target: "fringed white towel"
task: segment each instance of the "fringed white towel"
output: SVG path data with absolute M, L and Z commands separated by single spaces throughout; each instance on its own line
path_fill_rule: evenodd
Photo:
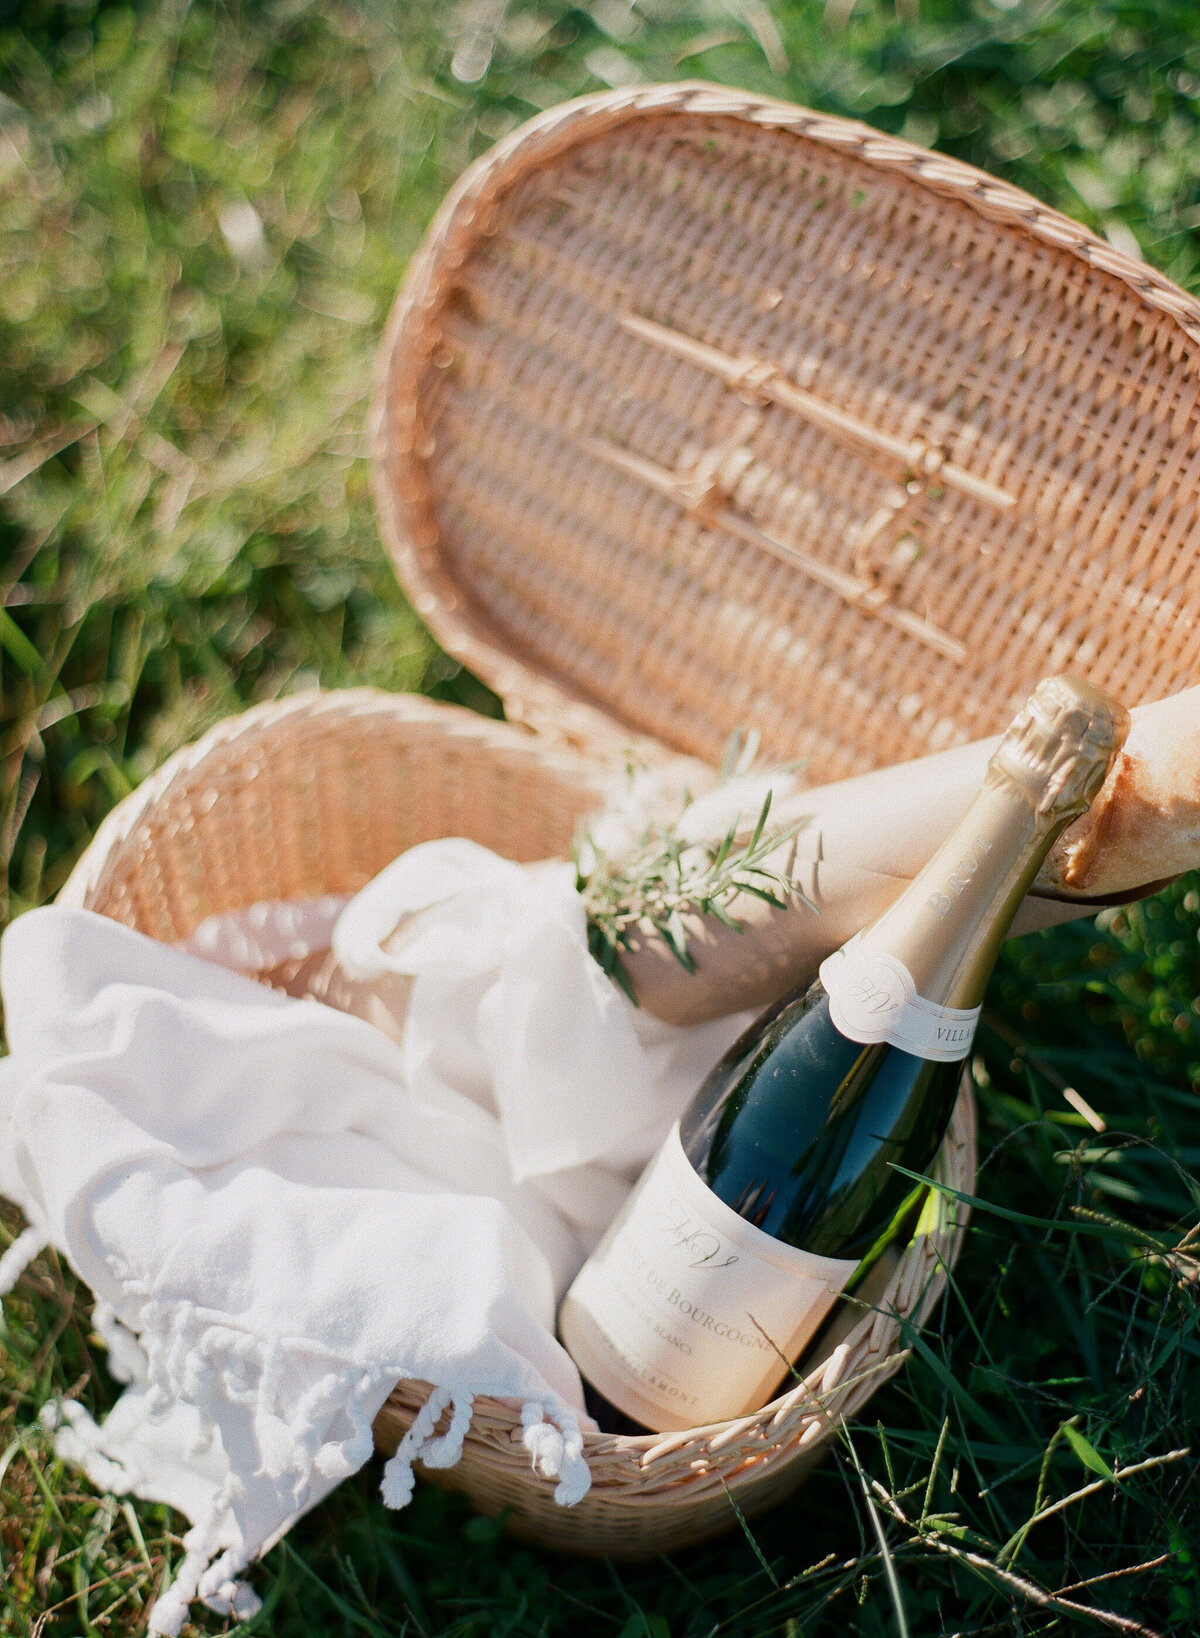
M 75 1404 L 58 1407 L 58 1448 L 102 1488 L 169 1502 L 191 1519 L 186 1556 L 151 1616 L 151 1631 L 177 1633 L 192 1597 L 243 1619 L 257 1603 L 238 1573 L 371 1453 L 371 1421 L 398 1379 L 429 1380 L 435 1392 L 383 1473 L 383 1500 L 399 1507 L 411 1496 L 413 1459 L 444 1468 L 458 1460 L 476 1394 L 517 1400 L 532 1461 L 569 1506 L 587 1493 L 578 1373 L 553 1336 L 556 1300 L 648 1154 L 744 1018 L 676 1031 L 636 1012 L 587 956 L 584 918 L 569 865 L 514 866 L 469 843 L 449 841 L 412 850 L 347 913 L 338 944 L 362 971 L 390 967 L 413 976 L 409 1016 L 400 1045 L 360 1019 L 282 995 L 85 911 L 44 909 L 19 918 L 2 940 L 0 972 L 12 1056 L 0 1064 L 0 1189 L 21 1205 L 31 1226 L 0 1262 L 0 1290 L 45 1243 L 56 1245 L 97 1296 L 96 1323 L 125 1394 L 101 1427 Z M 381 955 L 380 937 L 403 916 L 413 917 Z M 303 924 L 328 930 L 331 907 L 320 905 Z M 229 931 L 216 930 L 213 954 L 229 959 Z

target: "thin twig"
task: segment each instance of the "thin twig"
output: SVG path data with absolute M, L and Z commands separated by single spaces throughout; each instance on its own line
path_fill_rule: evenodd
M 1026 1525 L 1021 1528 L 1025 1534 L 1036 1525 L 1100 1490 L 1119 1483 L 1138 1473 L 1186 1458 L 1192 1453 L 1190 1447 L 1184 1447 L 1117 1470 L 1111 1478 L 1100 1478 L 1034 1513 Z
M 1083 1590 L 1103 1582 L 1125 1577 L 1156 1568 L 1169 1561 L 1172 1557 L 1172 1553 L 1164 1553 L 1154 1559 L 1138 1564 L 1102 1573 L 1059 1589 L 1059 1596 Z
M 876 1480 L 871 1485 L 880 1499 L 897 1520 L 913 1531 L 915 1537 L 922 1545 L 971 1565 L 983 1574 L 992 1576 L 1037 1607 L 1062 1609 L 1091 1619 L 1114 1630 L 1130 1634 L 1135 1638 L 1164 1638 L 1163 1634 L 1143 1624 L 1112 1612 L 1085 1605 L 1064 1597 L 1062 1592 L 1051 1592 L 1023 1577 L 1001 1568 L 992 1560 L 946 1541 L 935 1533 L 923 1530 L 906 1516 L 893 1499 Z

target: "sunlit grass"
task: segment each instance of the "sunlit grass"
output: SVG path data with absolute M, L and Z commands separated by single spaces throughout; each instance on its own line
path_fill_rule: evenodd
M 0 625 L 3 702 L 0 826 L 9 916 L 52 895 L 107 810 L 177 746 L 245 703 L 320 683 L 422 688 L 494 710 L 490 697 L 437 651 L 402 597 L 377 541 L 363 455 L 363 415 L 385 308 L 437 201 L 468 159 L 538 109 L 606 83 L 701 75 L 862 118 L 1009 176 L 1190 284 L 1200 283 L 1200 4 L 888 0 L 663 0 L 462 4 L 63 4 L 23 0 L 0 25 Z M 591 1632 L 629 1638 L 1141 1632 L 1189 1634 L 1200 1628 L 1200 1505 L 1190 1456 L 1200 1375 L 1195 1242 L 1200 1144 L 1200 890 L 1190 880 L 1121 915 L 1012 946 L 992 989 L 976 1062 L 984 1151 L 974 1223 L 944 1305 L 908 1364 L 794 1501 L 719 1544 L 635 1568 L 564 1562 L 513 1543 L 455 1499 L 424 1487 L 407 1513 L 386 1514 L 371 1469 L 344 1485 L 255 1571 L 263 1632 L 474 1638 Z M 153 1506 L 102 1499 L 54 1460 L 36 1413 L 50 1395 L 71 1391 L 101 1410 L 114 1395 L 90 1343 L 86 1293 L 45 1256 L 3 1306 L 4 1409 L 0 1414 L 0 1632 L 133 1635 L 177 1554 L 182 1521 Z

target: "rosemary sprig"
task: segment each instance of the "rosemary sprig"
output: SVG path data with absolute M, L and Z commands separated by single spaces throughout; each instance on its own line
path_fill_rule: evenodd
M 672 824 L 651 824 L 631 853 L 619 859 L 608 858 L 589 835 L 575 854 L 577 885 L 586 909 L 590 952 L 605 972 L 617 982 L 636 1005 L 638 1000 L 621 955 L 632 948 L 635 933 L 659 933 L 686 971 L 695 972 L 683 919 L 687 913 L 710 914 L 736 932 L 743 929 L 729 908 L 741 894 L 750 894 L 781 910 L 795 901 L 817 908 L 792 878 L 796 852 L 795 838 L 808 822 L 804 817 L 777 831 L 766 830 L 772 795 L 768 792 L 749 840 L 739 844 L 740 817 L 718 843 L 685 842 Z M 793 843 L 783 872 L 769 867 L 763 862 L 790 839 Z

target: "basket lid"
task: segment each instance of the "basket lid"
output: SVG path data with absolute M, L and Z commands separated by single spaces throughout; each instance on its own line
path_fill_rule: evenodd
M 714 762 L 737 726 L 757 728 L 769 757 L 807 759 L 813 779 L 835 779 L 997 731 L 1042 675 L 1073 668 L 1131 705 L 1174 693 L 1199 676 L 1200 305 L 1169 281 L 1025 194 L 966 166 L 855 124 L 741 92 L 686 82 L 582 98 L 530 121 L 473 165 L 450 194 L 416 257 L 387 327 L 373 418 L 374 478 L 383 531 L 405 587 L 441 642 L 501 693 L 511 716 L 615 750 L 637 737 Z

